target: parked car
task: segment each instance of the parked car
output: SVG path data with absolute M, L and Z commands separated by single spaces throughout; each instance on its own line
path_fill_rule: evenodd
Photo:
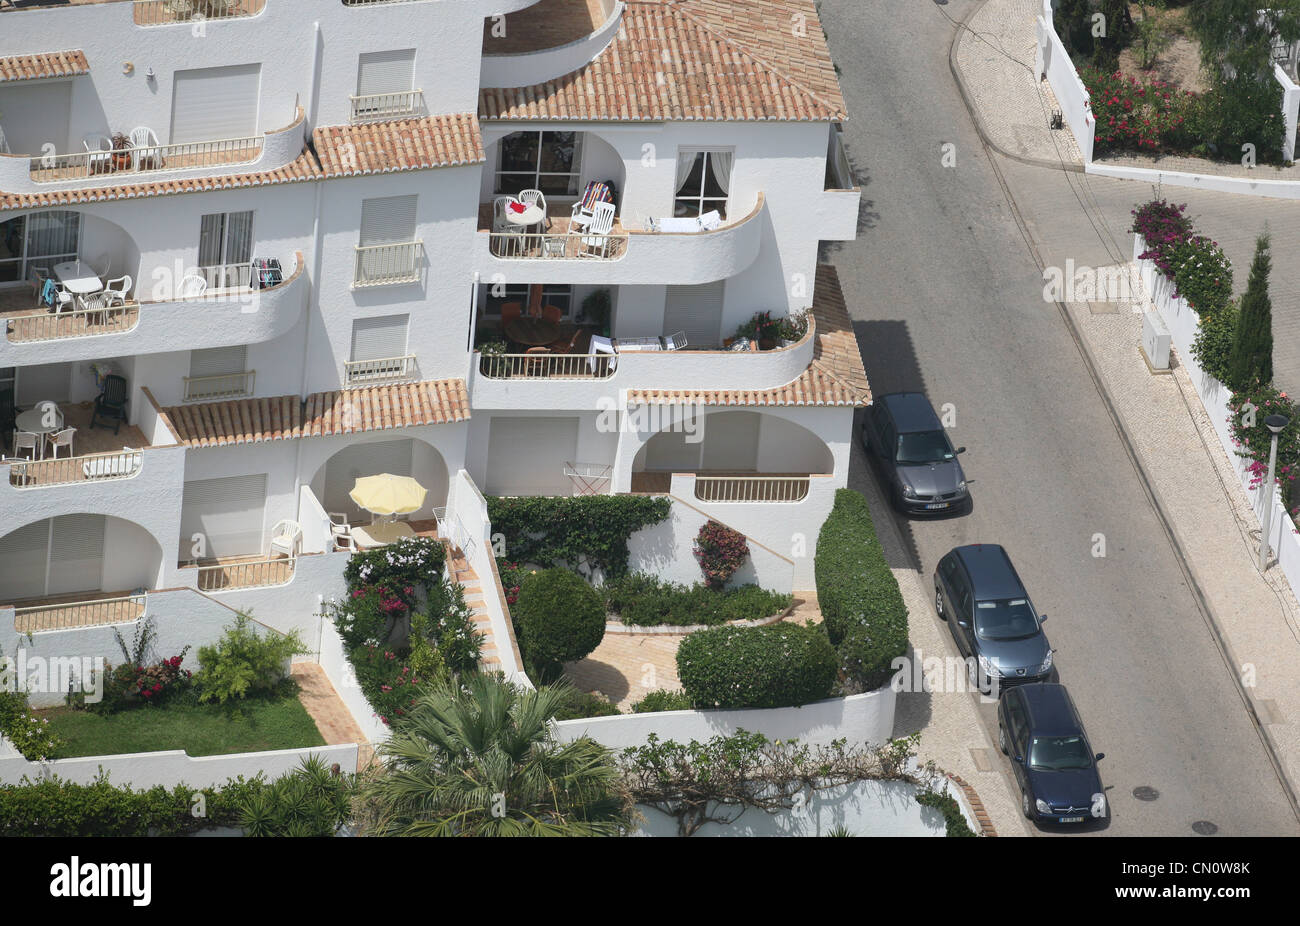
M 954 449 L 941 422 L 929 401 L 921 393 L 890 393 L 877 398 L 863 427 L 861 438 L 865 449 L 877 459 L 888 482 L 892 501 L 897 509 L 910 513 L 939 513 L 970 505 L 970 498 L 964 472 L 957 458 L 966 448 L 962 447 Z
M 1017 687 L 1006 691 L 998 706 L 999 745 L 1003 753 L 1011 757 L 1014 774 L 1021 790 L 1022 812 L 1031 820 L 1071 824 L 1106 818 L 1107 802 L 1096 764 L 1105 757 L 1103 753 L 1093 754 L 1076 708 L 1065 687 L 1059 684 L 1043 683 Z
M 981 672 L 1001 688 L 1007 685 L 1046 679 L 1052 669 L 1053 652 L 1041 625 L 1047 618 L 1036 611 L 1021 580 L 1004 548 L 996 544 L 958 546 L 941 558 L 934 574 L 935 606 L 939 616 L 947 622 L 962 656 L 975 659 Z

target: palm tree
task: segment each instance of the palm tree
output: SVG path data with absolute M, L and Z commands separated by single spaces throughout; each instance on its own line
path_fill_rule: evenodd
M 397 727 L 391 740 L 379 749 L 385 765 L 365 791 L 373 813 L 375 835 L 426 836 L 621 836 L 630 828 L 634 814 L 611 752 L 588 737 L 561 744 L 552 735 L 548 723 L 575 693 L 567 683 L 535 690 L 517 688 L 497 675 L 469 674 L 457 688 L 453 683 L 424 694 Z

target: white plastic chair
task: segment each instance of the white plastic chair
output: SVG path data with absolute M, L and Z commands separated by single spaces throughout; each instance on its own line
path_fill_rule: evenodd
M 351 533 L 351 528 L 346 514 L 338 512 L 327 512 L 330 522 L 331 536 L 335 550 L 345 550 L 357 551 L 355 540 Z
M 617 359 L 617 353 L 613 345 L 612 339 L 598 335 L 592 335 L 590 344 L 588 361 L 590 370 L 594 373 L 598 372 L 599 358 L 595 355 L 606 354 L 612 358 L 608 361 L 608 369 L 612 372 L 616 367 Z
M 85 263 L 95 274 L 102 281 L 107 278 L 111 269 L 111 258 L 106 254 L 101 253 L 91 258 L 85 259 Z
M 300 525 L 295 521 L 288 519 L 282 519 L 273 526 L 271 533 L 268 555 L 272 555 L 278 552 L 283 552 L 287 557 L 292 558 L 296 556 L 302 540 L 302 530 Z
M 11 153 L 6 140 L 2 126 L 0 126 L 0 154 L 9 154 Z
M 208 286 L 206 279 L 195 274 L 191 274 L 183 278 L 180 283 L 178 297 L 182 299 L 192 298 L 201 296 L 205 293 Z
M 130 275 L 123 276 L 106 282 L 103 293 L 107 305 L 120 304 L 125 306 L 133 281 Z
M 522 233 L 522 227 L 509 222 L 506 217 L 506 210 L 509 203 L 513 201 L 510 196 L 499 196 L 494 200 L 493 209 L 493 232 L 500 233 Z
M 114 150 L 111 138 L 101 133 L 91 133 L 83 137 L 83 145 L 86 151 L 92 155 L 87 159 L 92 173 L 104 172 L 108 170 L 112 156 L 108 153 Z
M 17 457 L 22 450 L 30 451 L 32 460 L 42 459 L 41 451 L 42 435 L 32 432 L 14 430 L 14 453 Z
M 549 217 L 546 216 L 547 205 L 544 195 L 540 190 L 532 189 L 528 189 L 520 192 L 516 198 L 518 202 L 540 208 L 544 217 L 541 223 L 544 229 L 549 226 Z
M 683 330 L 667 336 L 663 340 L 665 350 L 671 351 L 683 349 L 687 346 L 687 338 Z
M 580 242 L 578 257 L 606 257 L 608 253 L 609 236 L 614 224 L 616 208 L 614 204 L 604 202 L 595 204 L 592 217 L 588 222 Z
M 150 169 L 157 169 L 162 167 L 161 145 L 157 136 L 151 128 L 141 126 L 133 129 L 129 136 L 132 147 L 136 165 Z
M 67 449 L 67 455 L 70 457 L 75 455 L 73 447 L 73 440 L 77 429 L 73 426 L 59 431 L 49 436 L 48 443 L 52 457 L 56 460 L 59 456 L 59 448 L 63 447 Z

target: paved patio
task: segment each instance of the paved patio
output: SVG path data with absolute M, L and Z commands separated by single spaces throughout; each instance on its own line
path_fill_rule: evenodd
M 367 766 L 373 757 L 374 751 L 366 742 L 364 735 L 331 683 L 321 666 L 315 663 L 299 662 L 292 665 L 291 676 L 300 686 L 298 698 L 315 723 L 327 745 L 356 743 L 361 746 L 356 770 L 343 769 L 348 772 L 359 771 Z

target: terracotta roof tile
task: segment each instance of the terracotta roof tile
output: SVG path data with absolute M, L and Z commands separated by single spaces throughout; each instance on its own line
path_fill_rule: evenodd
M 161 411 L 184 445 L 199 447 L 213 447 L 466 421 L 471 415 L 464 379 L 448 379 L 309 394 L 304 401 L 295 395 L 173 406 Z
M 486 160 L 477 117 L 472 113 L 459 113 L 422 118 L 356 125 L 318 127 L 313 134 L 314 145 L 325 177 L 349 176 L 482 163 Z
M 837 121 L 846 118 L 844 101 L 812 0 L 629 0 L 618 30 L 610 45 L 590 63 L 554 80 L 526 87 L 481 89 L 478 114 L 482 120 L 512 121 L 521 120 L 607 121 L 730 120 Z
M 871 391 L 835 268 L 830 265 L 818 265 L 813 303 L 809 311 L 815 319 L 816 342 L 812 361 L 804 373 L 791 382 L 779 387 L 757 390 L 628 390 L 628 405 L 667 404 L 690 404 L 710 406 L 862 406 L 871 404 Z
M 269 171 L 174 180 L 161 180 L 79 189 L 66 189 L 35 193 L 0 193 L 0 211 L 133 199 L 163 195 L 189 193 L 296 182 L 319 180 L 323 176 L 320 166 L 309 148 L 305 148 L 299 157 L 284 167 Z
M 0 57 L 0 83 L 30 79 L 66 77 L 89 74 L 89 66 L 85 53 L 80 50 L 69 50 L 41 54 Z

